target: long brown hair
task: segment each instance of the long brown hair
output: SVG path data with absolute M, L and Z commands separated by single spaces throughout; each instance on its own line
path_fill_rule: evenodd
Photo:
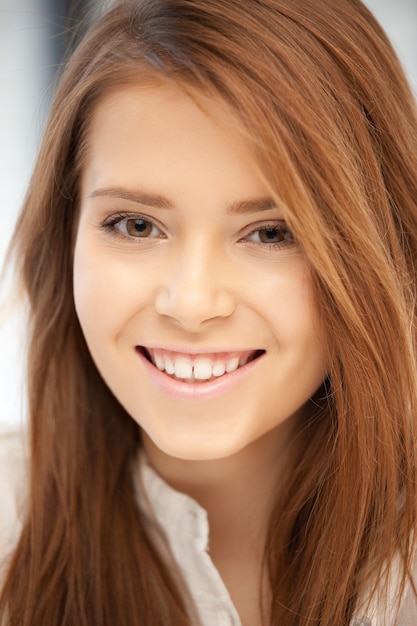
M 284 626 L 344 626 L 349 622 L 365 585 L 371 594 L 388 581 L 383 574 L 396 555 L 401 559 L 400 593 L 407 581 L 417 520 L 416 431 L 417 393 L 415 308 L 417 237 L 417 117 L 413 98 L 391 45 L 369 11 L 357 0 L 132 0 L 120 2 L 96 21 L 71 58 L 63 74 L 15 238 L 15 255 L 31 307 L 31 338 L 29 354 L 29 402 L 31 445 L 31 476 L 27 520 L 6 577 L 0 604 L 7 626 L 190 625 L 182 592 L 149 540 L 135 502 L 132 469 L 139 442 L 138 427 L 104 385 L 90 357 L 76 317 L 72 292 L 72 253 L 77 224 L 79 174 L 93 106 L 105 92 L 123 82 L 147 80 L 154 74 L 173 80 L 196 93 L 217 95 L 240 122 L 271 192 L 285 205 L 292 227 L 310 263 L 319 321 L 328 336 L 329 376 L 312 402 L 312 413 L 301 434 L 300 453 L 291 466 L 285 492 L 281 494 L 271 519 L 265 558 L 273 599 L 268 615 L 269 624 Z

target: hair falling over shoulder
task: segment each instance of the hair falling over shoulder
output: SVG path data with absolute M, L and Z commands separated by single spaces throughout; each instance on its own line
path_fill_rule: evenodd
M 399 554 L 402 565 L 401 587 L 407 583 L 417 522 L 416 431 L 417 399 L 416 343 L 417 235 L 417 118 L 414 100 L 393 50 L 378 24 L 359 0 L 127 0 L 116 4 L 95 22 L 77 48 L 63 72 L 15 238 L 15 257 L 31 307 L 31 338 L 29 354 L 29 403 L 31 450 L 31 477 L 27 519 L 8 571 L 0 602 L 2 621 L 6 626 L 144 626 L 191 625 L 180 588 L 149 540 L 135 502 L 132 469 L 139 443 L 137 426 L 105 386 L 90 357 L 77 320 L 72 293 L 72 254 L 77 223 L 79 179 L 93 106 L 105 92 L 123 83 L 147 81 L 159 76 L 174 81 L 196 94 L 216 95 L 232 111 L 252 145 L 261 172 L 278 201 L 286 207 L 292 227 L 308 259 L 315 288 L 318 321 L 327 331 L 330 368 L 327 381 L 312 400 L 312 414 L 299 435 L 303 443 L 272 516 L 264 558 L 274 598 L 266 622 L 278 626 L 347 626 L 364 585 L 373 592 L 384 583 L 385 567 Z

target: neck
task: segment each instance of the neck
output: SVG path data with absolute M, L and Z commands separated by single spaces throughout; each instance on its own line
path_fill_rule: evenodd
M 163 479 L 174 488 L 192 497 L 207 511 L 210 524 L 212 540 L 217 531 L 215 527 L 220 526 L 225 531 L 228 526 L 245 527 L 246 531 L 252 526 L 257 533 L 266 528 L 272 506 L 280 486 L 280 479 L 286 466 L 290 450 L 290 436 L 294 428 L 285 428 L 281 425 L 273 431 L 266 434 L 235 454 L 226 458 L 200 461 L 179 459 L 165 454 L 143 433 L 142 438 L 144 446 L 151 464 Z
M 174 488 L 192 497 L 207 511 L 210 528 L 210 555 L 222 577 L 242 618 L 243 623 L 261 623 L 259 614 L 254 615 L 259 608 L 260 583 L 263 578 L 262 568 L 266 537 L 271 512 L 277 496 L 290 453 L 294 424 L 282 424 L 273 431 L 268 433 L 234 455 L 221 459 L 198 461 L 183 460 L 164 454 L 144 433 L 143 440 L 150 462 L 158 473 Z

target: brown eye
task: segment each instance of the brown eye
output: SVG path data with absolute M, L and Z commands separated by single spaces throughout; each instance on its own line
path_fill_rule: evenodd
M 153 228 L 153 224 L 147 220 L 141 219 L 127 219 L 125 223 L 126 233 L 132 237 L 148 237 L 151 233 Z
M 286 240 L 286 234 L 284 229 L 276 227 L 269 227 L 265 228 L 259 229 L 259 240 L 263 243 L 276 243 L 281 242 Z
M 259 228 L 251 232 L 247 238 L 248 240 L 258 244 L 267 244 L 274 245 L 284 244 L 286 245 L 294 243 L 294 238 L 292 233 L 285 225 L 272 225 Z
M 140 238 L 158 239 L 165 238 L 163 231 L 150 220 L 143 217 L 134 215 L 122 216 L 118 215 L 108 220 L 103 226 L 107 231 L 115 233 L 117 230 L 117 234 L 132 239 L 142 239 Z

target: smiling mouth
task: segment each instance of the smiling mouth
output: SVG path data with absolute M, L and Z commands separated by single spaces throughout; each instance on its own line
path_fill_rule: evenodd
M 136 350 L 143 354 L 148 361 L 156 368 L 170 377 L 176 380 L 188 383 L 202 383 L 214 380 L 232 373 L 262 356 L 266 350 L 254 350 L 214 353 L 187 354 L 160 349 L 146 348 L 143 346 L 137 346 Z

